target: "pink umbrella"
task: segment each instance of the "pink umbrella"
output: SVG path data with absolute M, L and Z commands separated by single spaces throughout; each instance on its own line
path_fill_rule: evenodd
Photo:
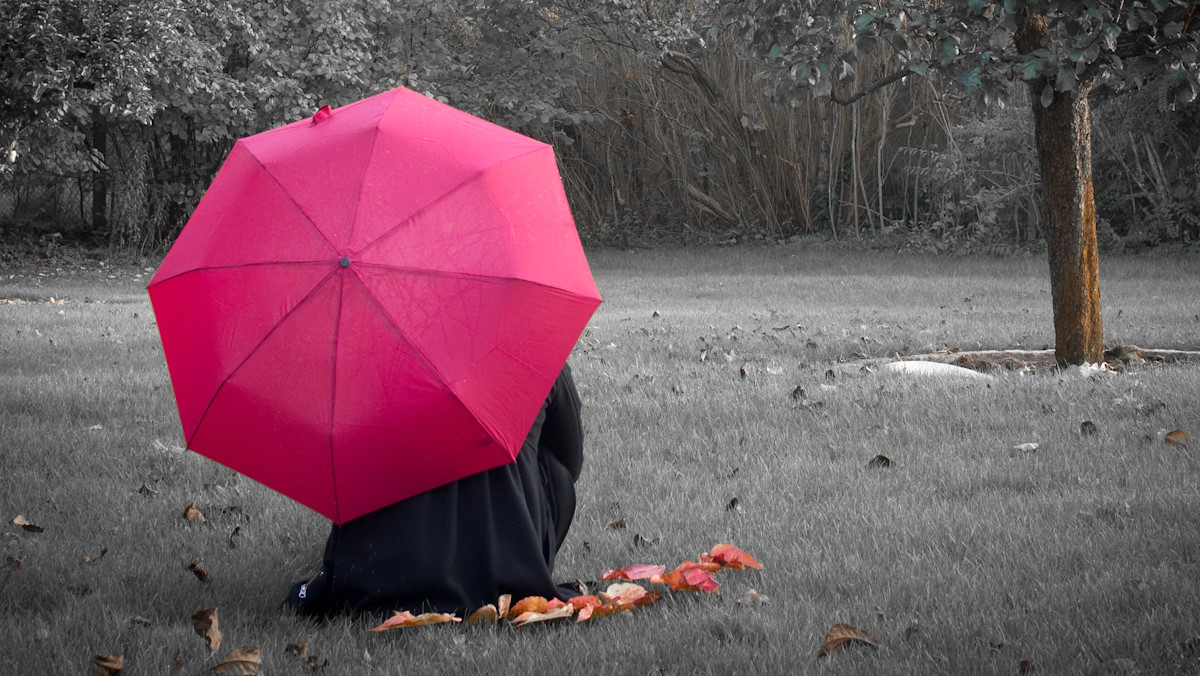
M 580 244 L 551 147 L 402 88 L 238 141 L 148 286 L 188 447 L 290 497 L 340 523 L 451 481 L 513 461 L 548 391 L 600 299 Z

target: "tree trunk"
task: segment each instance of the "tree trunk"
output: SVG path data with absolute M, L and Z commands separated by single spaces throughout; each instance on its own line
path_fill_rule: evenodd
M 1041 105 L 1041 95 L 1048 82 L 1044 77 L 1030 83 L 1036 142 L 1041 176 L 1049 216 L 1045 230 L 1048 249 L 1054 321 L 1056 360 L 1060 366 L 1089 362 L 1098 363 L 1103 360 L 1103 336 L 1099 288 L 1099 268 L 1092 175 L 1090 109 L 1088 99 L 1091 84 L 1082 82 L 1074 92 L 1055 92 L 1049 107 Z M 1039 15 L 1027 15 L 1023 29 L 1017 36 L 1018 49 L 1024 54 L 1045 44 L 1047 27 Z
M 107 144 L 108 126 L 107 122 L 98 107 L 93 109 L 92 122 L 92 146 L 97 155 L 101 160 L 101 166 L 97 168 L 92 180 L 92 232 L 97 233 L 104 232 L 107 228 L 107 179 Z
M 1056 359 L 1060 365 L 1103 361 L 1103 336 L 1099 288 L 1099 266 L 1092 175 L 1089 107 L 1086 90 L 1056 94 L 1050 107 L 1043 107 L 1035 94 L 1033 105 L 1035 132 L 1043 188 L 1046 195 L 1049 221 L 1046 229 L 1054 319 Z

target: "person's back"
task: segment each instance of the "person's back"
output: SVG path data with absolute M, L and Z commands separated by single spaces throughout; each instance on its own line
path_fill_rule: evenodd
M 310 615 L 348 611 L 355 614 L 403 610 L 465 613 L 497 600 L 499 594 L 510 593 L 517 598 L 531 595 L 568 597 L 567 591 L 556 588 L 551 578 L 555 555 L 565 538 L 575 510 L 574 484 L 582 468 L 582 432 L 580 402 L 569 368 L 565 365 L 532 425 L 516 461 L 442 486 L 332 528 L 325 550 L 323 568 L 312 580 L 294 587 L 285 604 Z

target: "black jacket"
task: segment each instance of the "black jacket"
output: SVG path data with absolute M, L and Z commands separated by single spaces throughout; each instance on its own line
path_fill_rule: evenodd
M 567 591 L 557 589 L 551 578 L 555 555 L 566 535 L 575 511 L 575 484 L 582 466 L 581 404 L 568 366 L 564 367 L 534 421 L 516 461 L 442 486 L 342 524 L 333 526 L 325 550 L 322 570 L 312 580 L 295 586 L 285 603 L 303 613 L 322 615 L 346 611 L 356 614 L 404 610 L 466 613 L 496 600 L 503 593 L 512 593 L 514 600 L 531 595 L 567 597 Z

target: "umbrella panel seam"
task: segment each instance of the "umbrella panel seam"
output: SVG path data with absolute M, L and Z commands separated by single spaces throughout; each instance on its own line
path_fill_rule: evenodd
M 296 208 L 319 236 L 323 240 L 329 245 L 332 252 L 335 256 L 339 253 L 339 249 L 335 243 L 318 227 L 315 221 L 312 217 L 295 198 L 255 153 L 246 145 L 242 144 L 248 155 L 253 158 L 262 170 L 265 175 L 276 185 L 279 190 Z
M 536 148 L 504 159 L 480 170 L 426 204 L 383 232 L 360 249 L 351 254 L 355 256 L 359 256 L 372 248 L 381 241 L 411 222 L 415 218 L 427 211 L 488 172 L 511 161 L 522 158 L 533 153 L 544 151 L 551 146 L 542 145 Z
M 500 445 L 498 439 L 505 437 L 485 421 L 478 417 L 472 407 L 468 405 L 451 385 L 448 378 L 440 371 L 420 348 L 405 333 L 392 319 L 385 306 L 375 295 L 370 288 L 358 275 L 354 274 L 355 281 L 362 287 L 365 294 L 379 310 L 386 323 L 397 335 L 403 341 L 412 348 L 414 354 L 423 365 L 436 377 L 438 381 L 471 416 L 496 444 Z
M 314 285 L 307 295 L 288 311 L 261 339 L 257 344 L 252 347 L 238 364 L 223 378 L 206 405 L 204 411 L 199 418 L 194 429 L 187 439 L 187 445 L 190 449 L 193 440 L 203 425 L 208 414 L 213 404 L 228 382 L 262 346 L 293 314 L 307 303 L 328 281 L 333 275 L 336 270 L 330 272 Z
M 263 266 L 315 265 L 329 265 L 329 260 L 313 260 L 311 261 L 270 261 L 252 262 L 219 266 L 210 266 L 193 268 L 188 270 L 182 271 L 160 280 L 154 280 L 146 286 L 148 290 L 164 283 L 193 273 L 230 270 Z

